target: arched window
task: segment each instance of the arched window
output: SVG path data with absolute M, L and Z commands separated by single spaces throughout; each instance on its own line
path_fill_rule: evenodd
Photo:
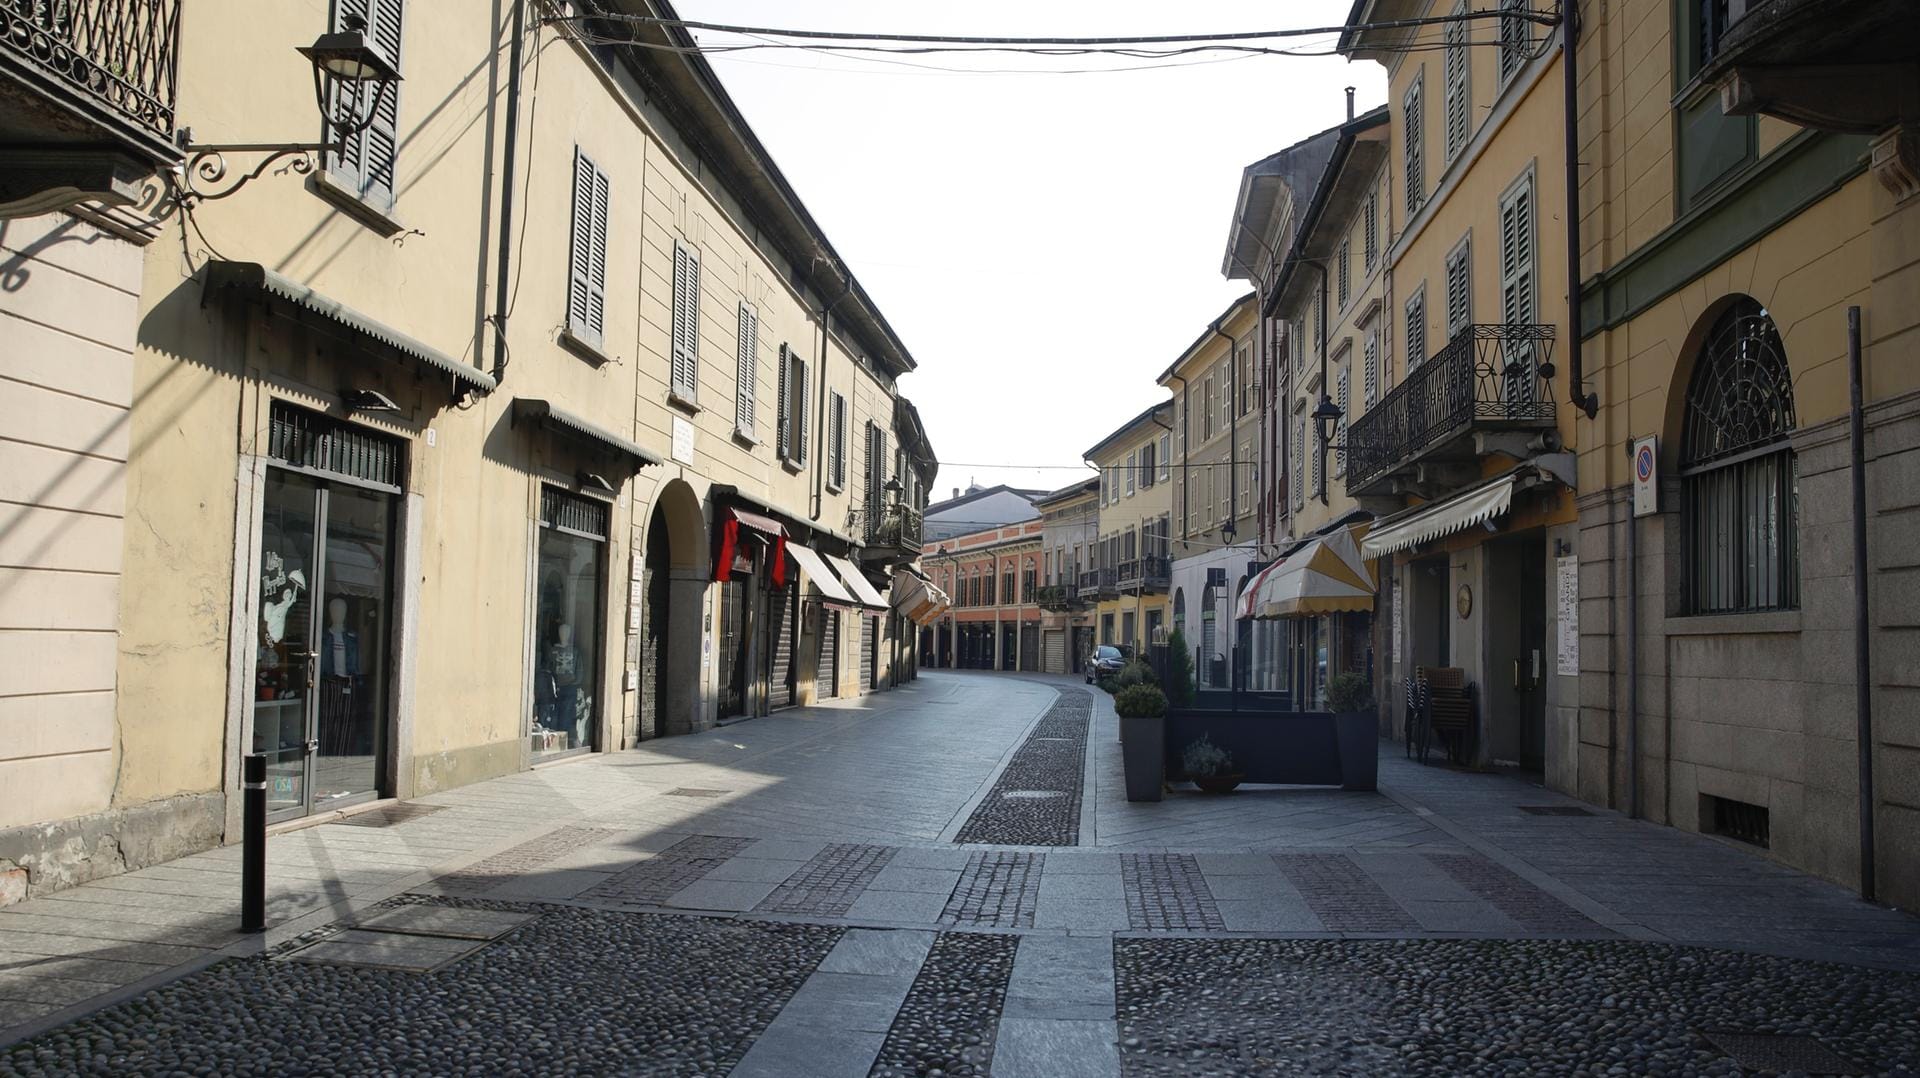
M 1797 608 L 1798 604 L 1796 465 L 1789 438 L 1796 424 L 1790 373 L 1778 331 L 1764 307 L 1743 296 L 1717 318 L 1708 334 L 1687 392 L 1680 461 L 1687 523 L 1687 612 L 1697 615 Z

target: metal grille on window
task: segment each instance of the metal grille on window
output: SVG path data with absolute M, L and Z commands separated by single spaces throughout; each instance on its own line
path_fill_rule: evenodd
M 1681 458 L 1687 526 L 1688 612 L 1712 615 L 1798 607 L 1797 535 L 1797 467 L 1789 439 L 1796 425 L 1791 377 L 1779 334 L 1766 309 L 1743 296 L 1718 318 L 1708 336 L 1688 389 Z
M 269 458 L 297 467 L 396 488 L 401 486 L 402 444 L 396 439 L 275 401 L 270 409 Z
M 542 487 L 540 524 L 584 537 L 604 541 L 608 533 L 608 507 L 606 503 L 551 487 Z

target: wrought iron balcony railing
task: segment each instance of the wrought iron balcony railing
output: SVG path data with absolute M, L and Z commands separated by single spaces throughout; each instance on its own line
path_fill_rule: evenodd
M 1097 568 L 1080 573 L 1079 593 L 1082 598 L 1114 597 L 1118 594 L 1117 576 L 1114 568 Z
M 1122 562 L 1118 568 L 1117 586 L 1121 589 L 1164 590 L 1170 580 L 1170 558 L 1148 555 Z
M 1041 586 L 1037 591 L 1036 602 L 1043 609 L 1053 611 L 1067 610 L 1081 604 L 1078 585 L 1074 583 L 1055 583 Z
M 175 126 L 176 84 L 181 0 L 0 0 L 0 60 L 110 109 L 145 132 L 170 140 Z
M 1404 381 L 1350 426 L 1345 440 L 1347 487 L 1353 494 L 1456 437 L 1477 428 L 1550 426 L 1556 415 L 1551 385 L 1554 326 L 1533 324 L 1491 324 L 1467 326 L 1429 360 L 1409 371 Z
M 885 506 L 876 514 L 869 514 L 865 508 L 855 508 L 849 512 L 849 526 L 853 533 L 860 536 L 870 549 L 885 552 L 898 550 L 913 553 L 921 552 L 923 541 L 923 517 L 919 511 L 904 505 Z

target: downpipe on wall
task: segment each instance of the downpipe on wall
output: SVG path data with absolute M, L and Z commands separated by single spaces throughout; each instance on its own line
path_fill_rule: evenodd
M 524 30 L 524 0 L 507 0 L 512 6 L 508 82 L 503 150 L 503 161 L 494 322 L 494 361 L 491 373 L 497 384 L 503 380 L 509 359 L 507 332 L 513 228 L 513 208 L 515 193 L 515 166 L 522 81 L 522 57 Z
M 1567 259 L 1569 401 L 1590 419 L 1596 418 L 1599 405 L 1597 393 L 1584 392 L 1581 261 L 1580 197 L 1579 178 L 1578 82 L 1575 45 L 1578 32 L 1578 0 L 1565 0 L 1562 7 L 1562 63 L 1563 67 L 1566 207 L 1565 212 Z
M 1871 681 L 1867 561 L 1866 496 L 1860 306 L 1848 307 L 1848 340 L 1853 561 L 1855 601 L 1854 636 L 1855 649 L 1856 729 L 1858 764 L 1860 895 L 1869 902 L 1875 899 L 1876 883 Z

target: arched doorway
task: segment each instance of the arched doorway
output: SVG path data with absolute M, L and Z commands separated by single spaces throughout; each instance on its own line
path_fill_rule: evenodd
M 644 738 L 691 732 L 711 725 L 700 661 L 706 593 L 709 579 L 705 524 L 698 500 L 685 482 L 676 480 L 663 486 L 649 520 L 645 544 L 639 733 Z

